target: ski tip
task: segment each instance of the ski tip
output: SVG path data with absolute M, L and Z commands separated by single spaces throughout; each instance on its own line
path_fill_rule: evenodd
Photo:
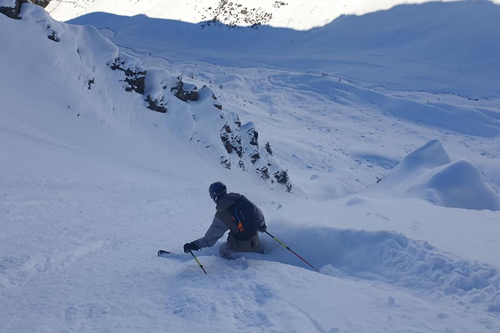
M 169 253 L 171 252 L 163 250 L 159 250 L 157 253 L 158 256 L 160 257 L 167 254 L 171 254 Z

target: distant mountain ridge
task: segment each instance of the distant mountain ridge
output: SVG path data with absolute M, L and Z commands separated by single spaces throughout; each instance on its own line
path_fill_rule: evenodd
M 361 15 L 382 10 L 386 10 L 401 4 L 418 4 L 433 1 L 425 0 L 383 0 L 377 1 L 355 0 L 290 0 L 286 1 L 280 0 L 189 0 L 180 2 L 157 0 L 142 0 L 130 1 L 102 0 L 98 1 L 80 0 L 70 1 L 52 0 L 47 9 L 54 18 L 65 21 L 94 12 L 104 12 L 127 16 L 134 16 L 140 14 L 144 14 L 150 17 L 176 20 L 193 23 L 208 21 L 215 21 L 230 25 L 246 26 L 259 25 L 267 25 L 298 30 L 305 30 L 323 26 L 344 15 Z M 500 0 L 494 0 L 493 3 L 500 3 Z M 450 2 L 455 0 L 445 0 L 441 2 Z

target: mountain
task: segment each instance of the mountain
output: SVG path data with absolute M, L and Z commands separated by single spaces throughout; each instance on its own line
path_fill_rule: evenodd
M 339 18 L 346 15 L 355 15 L 359 16 L 380 11 L 385 11 L 398 5 L 419 4 L 430 2 L 425 0 L 384 0 L 375 2 L 368 2 L 360 0 L 343 0 L 331 1 L 327 0 L 305 1 L 301 0 L 289 1 L 243 0 L 236 1 L 216 0 L 188 0 L 181 3 L 175 3 L 158 0 L 139 0 L 124 2 L 117 6 L 118 1 L 100 1 L 76 0 L 71 2 L 52 0 L 47 10 L 57 18 L 66 21 L 89 13 L 100 12 L 112 13 L 118 15 L 133 16 L 143 14 L 151 18 L 175 20 L 192 23 L 214 20 L 228 25 L 243 26 L 250 26 L 256 24 L 299 30 L 309 30 L 313 28 L 322 27 Z M 442 3 L 455 2 L 452 0 L 446 0 Z M 496 0 L 490 3 L 499 3 Z
M 499 40 L 498 4 L 484 1 L 402 3 L 393 0 L 368 4 L 362 1 L 270 2 L 189 1 L 177 4 L 161 1 L 52 1 L 46 9 L 16 0 L 0 0 L 0 73 L 0 218 L 0 332 L 185 332 L 210 330 L 256 332 L 497 332 L 500 328 L 499 218 L 500 210 L 500 102 L 497 85 Z M 195 253 L 208 274 L 204 274 L 191 255 L 182 253 L 182 245 L 203 236 L 211 222 L 215 207 L 207 192 L 210 182 L 222 180 L 230 191 L 244 193 L 264 211 L 269 233 L 285 246 L 265 234 L 259 235 L 266 253 L 237 254 L 232 262 L 218 257 L 218 245 Z M 166 258 L 156 257 L 160 247 L 173 252 Z M 289 249 L 319 269 L 317 273 Z

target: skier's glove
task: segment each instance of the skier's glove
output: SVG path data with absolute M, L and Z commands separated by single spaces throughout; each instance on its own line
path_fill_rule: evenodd
M 186 243 L 183 248 L 185 253 L 189 253 L 189 251 L 197 251 L 201 248 L 198 246 L 193 242 L 190 243 Z
M 265 223 L 264 223 L 260 225 L 257 230 L 262 233 L 266 232 L 267 231 L 267 227 Z

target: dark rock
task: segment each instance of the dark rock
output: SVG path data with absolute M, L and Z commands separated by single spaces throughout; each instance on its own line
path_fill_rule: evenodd
M 269 169 L 266 167 L 264 167 L 260 169 L 258 168 L 256 169 L 258 173 L 260 173 L 261 178 L 265 180 L 268 180 L 270 178 Z
M 241 142 L 241 137 L 237 136 L 234 141 L 236 142 L 236 145 L 234 146 L 233 147 L 237 154 L 239 158 L 242 158 L 243 155 L 242 150 L 243 150 Z
M 124 90 L 128 91 L 132 91 L 132 90 L 140 94 L 144 94 L 145 88 L 145 73 L 147 72 L 143 71 L 145 72 L 139 72 L 141 76 L 137 75 L 134 75 L 126 78 L 125 81 L 130 85 Z M 142 76 L 142 73 L 144 73 L 144 76 Z
M 252 128 L 247 132 L 250 138 L 250 144 L 256 146 L 258 146 L 258 132 L 253 128 Z
M 260 155 L 257 150 L 253 152 L 250 156 L 252 164 L 255 164 L 256 161 L 260 159 Z
M 145 90 L 145 78 L 147 74 L 147 71 L 142 71 L 136 70 L 138 69 L 133 70 L 129 68 L 122 68 L 126 61 L 121 61 L 120 58 L 116 58 L 113 62 L 108 64 L 112 70 L 119 70 L 124 72 L 126 77 L 124 81 L 130 85 L 124 89 L 129 92 L 134 91 L 140 94 L 144 94 Z
M 120 67 L 125 64 L 125 61 L 121 61 L 120 58 L 115 58 L 113 62 L 108 64 L 112 70 L 116 70 L 118 69 L 124 71 L 126 71 Z
M 232 153 L 233 147 L 231 141 L 232 136 L 232 132 L 231 129 L 227 123 L 223 126 L 223 127 L 220 132 L 220 136 L 227 153 Z
M 267 142 L 265 146 L 265 148 L 268 154 L 272 156 L 273 156 L 273 152 L 272 150 L 269 142 Z
M 20 14 L 21 7 L 23 3 L 27 3 L 30 1 L 26 0 L 15 0 L 13 4 L 15 6 L 13 7 L 0 6 L 0 12 L 10 18 L 15 19 L 21 19 Z
M 275 177 L 277 182 L 285 186 L 287 192 L 290 192 L 292 188 L 292 184 L 289 181 L 289 177 L 287 171 L 283 170 L 274 173 L 274 177 Z
M 157 101 L 152 99 L 150 95 L 148 95 L 145 101 L 149 104 L 147 108 L 151 110 L 156 111 L 162 113 L 166 113 L 167 111 L 167 109 L 164 104 L 163 101 Z
M 222 156 L 220 159 L 220 164 L 224 166 L 225 168 L 230 169 L 231 169 L 231 162 L 226 157 Z
M 181 76 L 179 76 L 177 81 L 176 86 L 171 88 L 171 92 L 180 100 L 185 102 L 189 100 L 190 101 L 197 101 L 199 98 L 199 93 L 197 88 L 195 85 L 187 84 L 184 83 Z
M 232 153 L 232 146 L 230 142 L 228 141 L 227 140 L 224 144 L 224 146 L 226 150 L 229 154 Z
M 51 33 L 51 35 L 50 33 L 47 37 L 51 40 L 55 42 L 59 42 L 60 40 L 57 35 L 55 31 L 53 29 Z
M 50 0 L 32 0 L 33 4 L 35 4 L 45 8 L 50 2 Z
M 197 89 L 188 93 L 186 97 L 187 97 L 188 100 L 193 101 L 197 101 L 199 98 L 199 91 L 198 93 L 197 88 L 195 87 L 194 89 Z

